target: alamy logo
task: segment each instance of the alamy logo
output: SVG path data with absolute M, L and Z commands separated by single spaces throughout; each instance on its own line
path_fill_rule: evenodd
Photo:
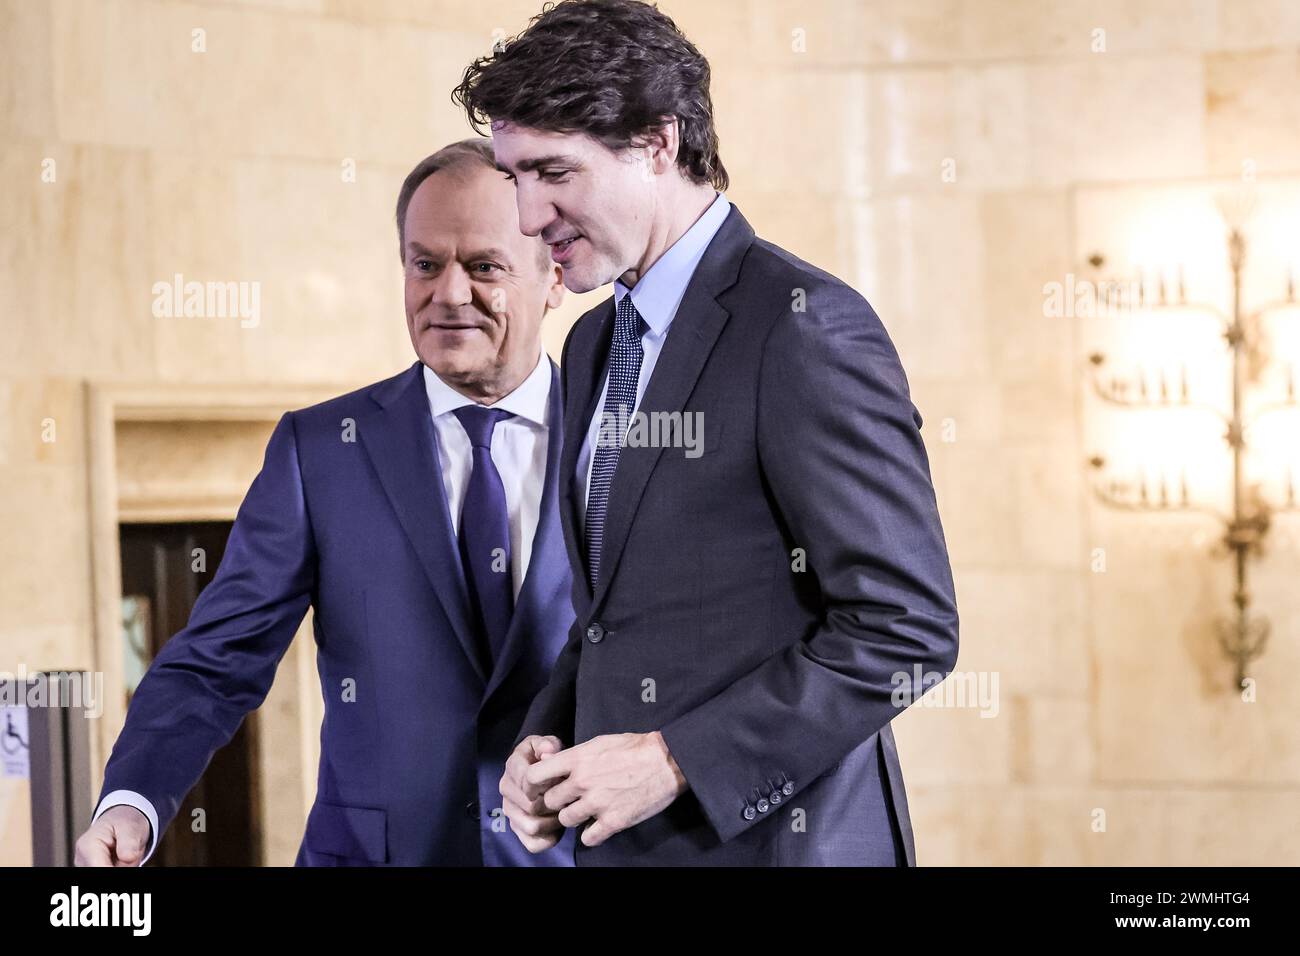
M 135 936 L 148 936 L 151 929 L 151 894 L 147 892 L 93 893 L 82 894 L 77 885 L 73 885 L 69 893 L 56 893 L 51 898 L 50 924 L 55 927 L 131 927 Z
M 703 453 L 703 412 L 659 411 L 646 412 L 638 410 L 629 415 L 626 405 L 620 405 L 615 409 L 603 409 L 596 438 L 597 447 L 628 447 L 683 448 L 685 457 L 692 459 L 699 458 Z
M 21 661 L 17 672 L 0 671 L 0 710 L 7 707 L 83 709 L 85 719 L 99 718 L 103 713 L 104 689 L 104 672 L 36 672 L 29 674 Z
M 152 313 L 157 318 L 239 318 L 241 328 L 256 328 L 260 323 L 260 283 L 255 281 L 223 282 L 185 281 L 183 275 L 176 273 L 172 282 L 158 281 L 152 287 L 153 296 Z

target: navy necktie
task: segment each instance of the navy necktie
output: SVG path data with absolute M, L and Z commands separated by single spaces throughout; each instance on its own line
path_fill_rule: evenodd
M 503 483 L 490 452 L 492 434 L 497 423 L 511 415 L 507 412 L 471 405 L 453 410 L 469 437 L 472 448 L 472 467 L 463 503 L 458 542 L 469 591 L 471 610 L 478 632 L 480 651 L 486 671 L 490 674 L 503 646 L 513 612 L 513 599 L 508 512 Z
M 625 436 L 621 426 L 627 423 L 636 406 L 636 393 L 643 353 L 642 340 L 642 320 L 634 305 L 630 294 L 625 294 L 616 307 L 615 326 L 610 347 L 607 393 L 599 426 L 588 492 L 584 538 L 592 587 L 596 585 L 599 574 L 605 520 L 610 490 L 619 459 L 620 448 Z

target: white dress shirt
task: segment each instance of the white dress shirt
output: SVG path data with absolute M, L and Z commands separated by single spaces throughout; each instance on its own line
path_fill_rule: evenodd
M 513 416 L 498 422 L 493 431 L 490 453 L 502 479 L 507 503 L 514 596 L 516 600 L 526 573 L 539 520 L 545 477 L 549 440 L 547 416 L 551 385 L 551 366 L 543 351 L 533 371 L 518 387 L 490 407 L 511 412 Z M 423 377 L 436 436 L 442 481 L 454 533 L 459 533 L 461 511 L 472 466 L 472 447 L 468 435 L 453 410 L 475 402 L 444 383 L 426 366 L 422 366 Z M 139 866 L 152 856 L 158 841 L 158 815 L 152 802 L 133 790 L 116 790 L 105 796 L 92 819 L 92 823 L 111 807 L 122 805 L 135 807 L 148 818 L 152 829 L 150 845 Z
M 641 401 L 684 293 L 705 251 L 730 212 L 731 204 L 724 194 L 718 193 L 713 202 L 696 221 L 651 267 L 630 291 L 619 279 L 614 282 L 615 305 L 621 302 L 624 295 L 630 295 L 646 327 L 641 339 L 643 353 L 636 390 L 636 409 L 640 408 Z M 608 387 L 608 363 L 606 363 L 601 395 L 577 460 L 576 475 L 582 478 L 583 495 L 579 518 L 581 528 L 585 530 L 585 514 L 598 432 L 602 422 Z
M 513 413 L 494 427 L 490 453 L 501 477 L 507 503 L 514 595 L 517 600 L 528 566 L 539 517 L 548 453 L 547 409 L 551 384 L 550 364 L 542 353 L 534 370 L 516 389 L 489 407 Z M 476 403 L 442 381 L 426 366 L 423 370 L 437 441 L 442 480 L 453 528 L 459 534 L 461 512 L 472 465 L 472 448 L 469 437 L 453 410 Z

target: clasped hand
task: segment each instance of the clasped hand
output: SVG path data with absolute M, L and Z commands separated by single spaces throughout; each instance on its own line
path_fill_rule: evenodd
M 645 734 L 629 733 L 598 736 L 566 750 L 555 736 L 530 736 L 522 740 L 508 759 L 499 787 L 503 800 L 503 812 L 526 849 L 537 854 L 558 843 L 565 828 L 588 824 L 579 835 L 583 845 L 592 847 L 662 811 L 687 789 L 686 781 L 658 731 Z

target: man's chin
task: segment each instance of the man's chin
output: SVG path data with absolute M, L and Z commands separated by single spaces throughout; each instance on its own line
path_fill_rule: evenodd
M 419 354 L 422 362 L 441 379 L 449 384 L 464 385 L 474 381 L 479 375 L 484 363 L 481 357 L 477 362 L 471 355 L 459 355 L 456 350 L 432 349 L 426 347 L 420 350 Z
M 599 278 L 587 270 L 583 269 L 572 270 L 566 267 L 563 276 L 563 282 L 567 290 L 575 294 L 579 294 L 592 291 L 605 285 L 612 280 Z

